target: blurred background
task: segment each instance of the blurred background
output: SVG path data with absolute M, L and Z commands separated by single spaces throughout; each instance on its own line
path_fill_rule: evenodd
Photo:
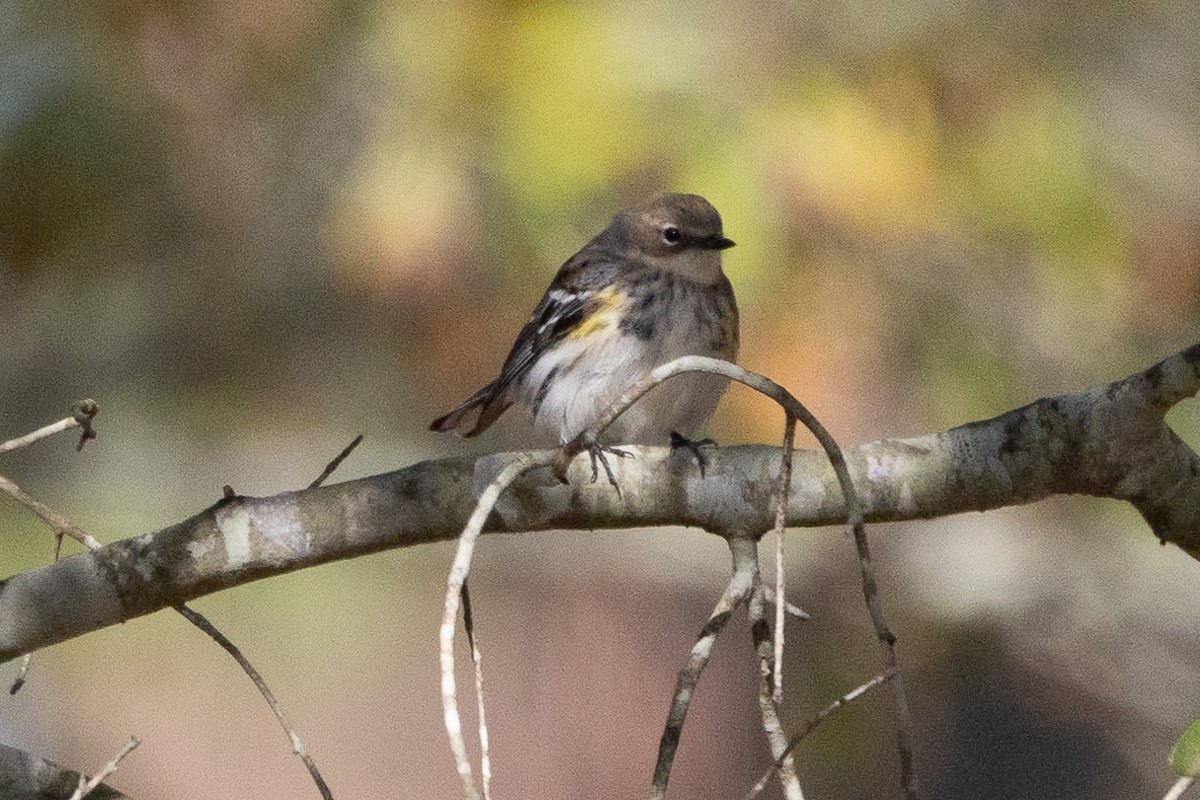
M 930 432 L 1134 372 L 1200 339 L 1200 5 L 1190 2 L 982 2 L 632 3 L 119 1 L 90 4 L 10 0 L 0 6 L 0 440 L 57 419 L 81 396 L 100 402 L 99 439 L 78 454 L 65 436 L 4 458 L 0 471 L 105 542 L 158 529 L 212 504 L 225 484 L 258 496 L 304 486 L 359 431 L 368 438 L 335 478 L 365 476 L 431 458 L 529 446 L 532 432 L 518 413 L 471 442 L 427 433 L 426 424 L 492 376 L 556 267 L 625 204 L 662 189 L 704 193 L 721 211 L 736 247 L 725 260 L 742 309 L 743 364 L 788 385 L 844 443 Z M 1159 797 L 1173 780 L 1165 763 L 1172 741 L 1200 712 L 1200 568 L 1176 549 L 1159 547 L 1135 513 L 1118 503 L 1073 497 L 1000 512 L 873 528 L 878 564 L 918 727 L 917 766 L 927 797 Z M 471 585 L 487 654 L 496 797 L 644 797 L 676 672 L 728 576 L 723 542 L 693 530 L 485 537 Z M 195 604 L 242 647 L 272 684 L 338 798 L 458 797 L 437 696 L 436 628 L 451 547 L 431 546 L 322 567 L 208 597 Z M 98 770 L 133 732 L 143 740 L 112 782 L 134 798 L 318 796 L 265 706 L 227 656 L 175 615 L 160 613 L 38 653 L 25 689 L 0 703 L 0 741 L 77 768 Z M 790 596 L 815 618 L 790 630 L 785 721 L 790 729 L 879 669 L 851 543 L 839 528 L 789 533 Z M 742 619 L 719 642 L 682 738 L 672 797 L 740 797 L 768 761 L 755 705 L 756 670 Z M 803 784 L 810 798 L 897 796 L 893 712 L 885 690 L 834 716 L 798 750 Z M 721 443 L 779 440 L 781 415 L 762 399 L 732 390 L 709 430 Z M 48 561 L 50 535 L 14 504 L 0 501 L 0 573 L 7 575 Z M 1200 445 L 1200 408 L 1186 400 L 1169 417 L 1181 437 Z

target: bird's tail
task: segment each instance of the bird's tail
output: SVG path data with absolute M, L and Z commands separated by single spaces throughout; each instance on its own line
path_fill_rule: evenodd
M 483 432 L 506 410 L 511 403 L 498 396 L 496 380 L 476 392 L 450 412 L 434 420 L 430 425 L 430 430 L 437 432 L 465 429 L 460 431 L 462 436 L 471 437 Z M 478 409 L 478 414 L 473 423 L 469 428 L 466 424 Z

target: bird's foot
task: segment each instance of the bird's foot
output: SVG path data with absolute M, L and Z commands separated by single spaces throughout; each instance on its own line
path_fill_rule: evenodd
M 670 437 L 670 449 L 674 451 L 682 448 L 688 450 L 694 457 L 702 478 L 704 478 L 708 460 L 701 450 L 702 447 L 718 447 L 717 442 L 709 437 L 699 440 L 692 440 L 672 430 Z
M 598 466 L 602 467 L 609 482 L 620 497 L 620 488 L 606 457 L 607 453 L 622 459 L 632 457 L 632 453 L 618 448 L 597 443 L 591 443 L 587 448 L 591 463 L 592 471 L 591 482 L 595 483 L 598 478 Z

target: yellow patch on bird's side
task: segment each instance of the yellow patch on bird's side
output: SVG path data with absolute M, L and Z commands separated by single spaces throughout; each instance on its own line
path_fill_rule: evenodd
M 588 302 L 585 315 L 580 321 L 566 336 L 566 340 L 573 340 L 592 334 L 617 323 L 620 315 L 627 304 L 628 296 L 614 288 L 610 287 L 597 292 Z

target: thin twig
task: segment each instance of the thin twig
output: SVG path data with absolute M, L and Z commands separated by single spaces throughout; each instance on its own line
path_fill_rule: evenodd
M 205 616 L 184 604 L 176 604 L 174 609 L 191 623 L 209 636 L 231 656 L 259 691 L 289 739 L 294 753 L 301 759 L 324 800 L 332 800 L 333 795 L 298 733 L 287 717 L 277 699 L 255 667 L 233 642 L 215 627 Z M 335 458 L 308 487 L 316 488 L 332 473 L 363 439 L 361 433 Z M 225 500 L 236 500 L 236 493 L 227 485 L 223 493 Z
M 483 526 L 500 496 L 519 476 L 533 468 L 550 464 L 554 453 L 544 454 L 538 457 L 525 453 L 506 465 L 480 495 L 473 512 L 459 537 L 457 549 L 448 577 L 441 624 L 439 631 L 439 658 L 444 722 L 465 798 L 473 800 L 479 796 L 474 786 L 471 766 L 463 736 L 461 718 L 457 702 L 454 651 L 454 632 L 463 587 L 469 575 L 474 547 Z
M 9 690 L 11 695 L 15 695 L 25 684 L 32 660 L 32 653 L 27 653 L 22 657 L 17 674 Z
M 777 495 L 777 506 L 774 527 L 775 549 L 775 593 L 777 598 L 774 617 L 774 638 L 772 699 L 777 707 L 783 704 L 783 665 L 785 605 L 784 540 L 789 490 L 791 484 L 796 418 L 790 413 L 785 413 L 786 418 Z
M 1195 777 L 1187 777 L 1185 776 L 1178 779 L 1170 788 L 1163 798 L 1163 800 L 1178 800 L 1191 785 L 1195 781 Z
M 325 800 L 332 800 L 332 795 L 315 764 L 305 749 L 302 741 L 287 719 L 273 694 L 259 673 L 237 647 L 202 615 L 180 603 L 174 608 L 189 621 L 206 633 L 230 654 L 257 687 L 289 737 L 295 753 L 301 758 Z M 54 530 L 53 561 L 60 558 L 62 537 L 67 534 L 91 550 L 100 549 L 100 543 L 65 517 L 26 493 L 10 480 L 0 475 L 0 489 L 29 508 Z M 73 416 L 1 445 L 0 452 L 18 449 L 55 433 L 78 427 L 84 428 L 77 449 L 81 449 L 85 442 L 96 436 L 90 422 L 99 409 L 95 401 L 85 400 L 74 404 Z M 361 434 L 331 462 L 310 488 L 320 484 L 362 440 Z M 16 693 L 24 683 L 30 658 L 27 653 L 9 693 Z M 110 765 L 110 769 L 94 781 L 96 785 L 114 770 L 121 758 L 139 742 L 135 737 Z M 83 794 L 93 790 L 93 784 Z M 77 790 L 76 797 L 83 797 Z
M 464 627 L 471 653 L 475 677 L 475 691 L 477 704 L 480 752 L 480 765 L 483 800 L 490 800 L 491 765 L 489 740 L 486 717 L 482 655 L 474 628 L 473 613 L 469 589 L 469 581 L 464 581 L 461 594 L 462 598 Z
M 181 604 L 175 606 L 177 611 L 207 634 L 231 654 L 259 690 L 291 740 L 295 753 L 301 758 L 325 800 L 332 800 L 332 795 L 312 759 L 306 752 L 302 741 L 288 721 L 274 696 L 258 672 L 234 644 L 200 614 Z M 59 560 L 63 535 L 69 536 L 91 550 L 99 549 L 101 544 L 63 515 L 30 496 L 9 479 L 0 476 L 0 490 L 22 503 L 51 527 L 54 533 L 53 561 Z M 51 434 L 78 426 L 85 429 L 79 445 L 96 435 L 88 423 L 98 410 L 94 401 L 86 400 L 76 404 L 74 417 L 61 421 L 14 441 L 20 443 L 10 449 L 25 445 Z M 14 694 L 24 685 L 31 655 L 26 654 L 9 694 Z M 361 436 L 323 472 L 321 480 L 328 476 L 361 439 Z
M 789 601 L 785 601 L 784 605 L 787 615 L 802 621 L 807 621 L 811 620 L 811 615 L 807 612 Z M 770 604 L 774 604 L 777 601 L 773 587 L 763 585 L 762 588 L 765 600 Z
M 308 488 L 312 489 L 320 486 L 340 465 L 364 439 L 364 434 L 359 434 L 328 464 L 318 477 L 309 484 Z
M 140 744 L 140 740 L 135 736 L 131 736 L 124 746 L 117 753 L 111 761 L 98 773 L 89 779 L 80 773 L 78 786 L 68 800 L 81 800 L 95 789 L 108 777 L 117 771 L 122 760 L 134 749 Z
M 745 601 L 754 584 L 757 571 L 756 543 L 750 538 L 730 538 L 728 542 L 733 559 L 732 574 L 727 586 L 697 638 L 686 664 L 679 672 L 667 719 L 661 739 L 653 777 L 650 797 L 654 800 L 662 800 L 665 796 L 673 762 L 693 693 L 703 670 L 708 662 L 715 641 L 726 625 L 733 611 Z
M 13 451 L 27 446 L 37 441 L 78 426 L 80 424 L 72 417 L 67 417 L 54 423 L 50 424 L 17 438 L 0 443 L 0 454 Z
M 764 773 L 759 780 L 743 798 L 743 800 L 753 800 L 762 792 L 774 773 L 782 768 L 796 746 L 806 737 L 823 721 L 838 709 L 857 699 L 871 689 L 888 680 L 897 677 L 895 672 L 886 672 L 876 676 L 832 702 L 807 721 L 802 729 L 790 738 L 784 751 Z
M 22 658 L 18 671 L 13 683 L 10 688 L 10 695 L 14 695 L 25 685 L 32 659 L 33 653 L 26 653 Z M 63 537 L 63 533 L 56 531 L 52 538 L 53 545 L 52 550 L 52 563 L 56 562 L 60 559 Z
M 72 408 L 72 415 L 14 439 L 0 443 L 0 454 L 17 450 L 61 432 L 78 427 L 84 427 L 84 435 L 76 449 L 81 448 L 84 441 L 95 437 L 95 433 L 90 424 L 91 419 L 99 412 L 99 406 L 92 399 L 78 401 Z
M 862 506 L 850 476 L 844 456 L 838 444 L 809 410 L 784 388 L 766 377 L 721 360 L 698 356 L 686 356 L 655 368 L 649 375 L 632 386 L 621 398 L 608 408 L 592 426 L 562 448 L 555 462 L 555 475 L 565 480 L 566 469 L 572 459 L 596 441 L 596 436 L 622 414 L 644 394 L 667 379 L 688 372 L 700 372 L 719 375 L 741 383 L 773 399 L 809 429 L 823 449 L 838 480 L 847 510 L 847 522 L 853 534 L 860 562 L 864 595 L 876 634 L 882 646 L 884 673 L 895 673 L 891 680 L 897 713 L 897 736 L 902 788 L 909 799 L 916 798 L 916 783 L 913 768 L 913 746 L 912 723 L 902 679 L 898 672 L 894 636 L 888 627 L 879 597 L 864 526 Z
M 61 432 L 78 427 L 85 428 L 77 449 L 82 448 L 84 442 L 96 435 L 89 421 L 100 411 L 94 400 L 83 400 L 74 405 L 70 416 L 15 439 L 0 443 L 0 454 L 17 450 Z M 54 529 L 53 562 L 59 561 L 63 534 L 71 535 L 84 545 L 92 549 L 100 544 L 72 524 L 67 519 L 27 494 L 11 481 L 0 476 L 0 489 L 31 509 Z M 15 695 L 25 684 L 32 660 L 32 652 L 23 656 L 16 676 L 10 688 L 10 695 Z
M 220 646 L 229 653 L 248 676 L 265 700 L 290 740 L 295 754 L 302 759 L 324 800 L 332 800 L 332 794 L 312 759 L 307 753 L 303 742 L 289 721 L 272 692 L 256 669 L 240 650 L 205 617 L 184 604 L 173 606 L 183 617 L 208 635 Z
M 765 600 L 768 588 L 757 573 L 756 568 L 755 587 L 747 605 L 752 645 L 759 661 L 759 680 L 757 698 L 764 732 L 767 737 L 772 757 L 781 758 L 781 766 L 778 772 L 780 782 L 787 800 L 803 800 L 803 794 L 792 756 L 786 753 L 787 739 L 780 718 L 779 706 L 773 700 L 774 653 L 770 628 L 765 609 Z
M 100 543 L 65 517 L 29 495 L 8 478 L 0 476 L 0 491 L 8 495 L 27 507 L 53 530 L 57 536 L 67 535 L 89 549 L 100 549 Z

